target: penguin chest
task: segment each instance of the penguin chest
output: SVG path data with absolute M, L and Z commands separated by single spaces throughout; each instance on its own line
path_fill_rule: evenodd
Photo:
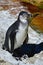
M 25 30 L 21 30 L 17 33 L 16 38 L 17 43 L 21 43 L 25 40 L 26 36 L 26 31 Z
M 20 47 L 23 43 L 27 35 L 27 28 L 22 29 L 24 28 L 20 29 L 19 29 L 16 35 L 16 40 L 14 49 Z

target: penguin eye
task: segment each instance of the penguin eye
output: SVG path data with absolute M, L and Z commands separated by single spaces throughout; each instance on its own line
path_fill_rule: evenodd
M 32 17 L 32 14 L 28 14 L 28 17 Z

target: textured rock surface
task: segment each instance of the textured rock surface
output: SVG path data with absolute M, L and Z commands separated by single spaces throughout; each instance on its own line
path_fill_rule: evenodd
M 0 58 L 0 65 L 13 65 L 11 63 L 7 62 Z

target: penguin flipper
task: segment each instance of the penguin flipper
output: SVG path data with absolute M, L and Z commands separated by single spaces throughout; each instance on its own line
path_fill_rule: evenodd
M 23 43 L 23 44 L 27 44 L 28 40 L 28 33 L 27 36 Z

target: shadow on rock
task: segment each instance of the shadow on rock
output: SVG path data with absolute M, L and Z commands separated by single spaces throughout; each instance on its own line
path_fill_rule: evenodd
M 35 55 L 33 54 L 37 54 L 41 52 L 42 50 L 43 52 L 43 42 L 39 44 L 24 44 L 20 47 L 14 50 L 13 55 L 13 56 L 17 57 L 21 57 L 25 54 L 29 56 L 27 57 L 31 57 Z

